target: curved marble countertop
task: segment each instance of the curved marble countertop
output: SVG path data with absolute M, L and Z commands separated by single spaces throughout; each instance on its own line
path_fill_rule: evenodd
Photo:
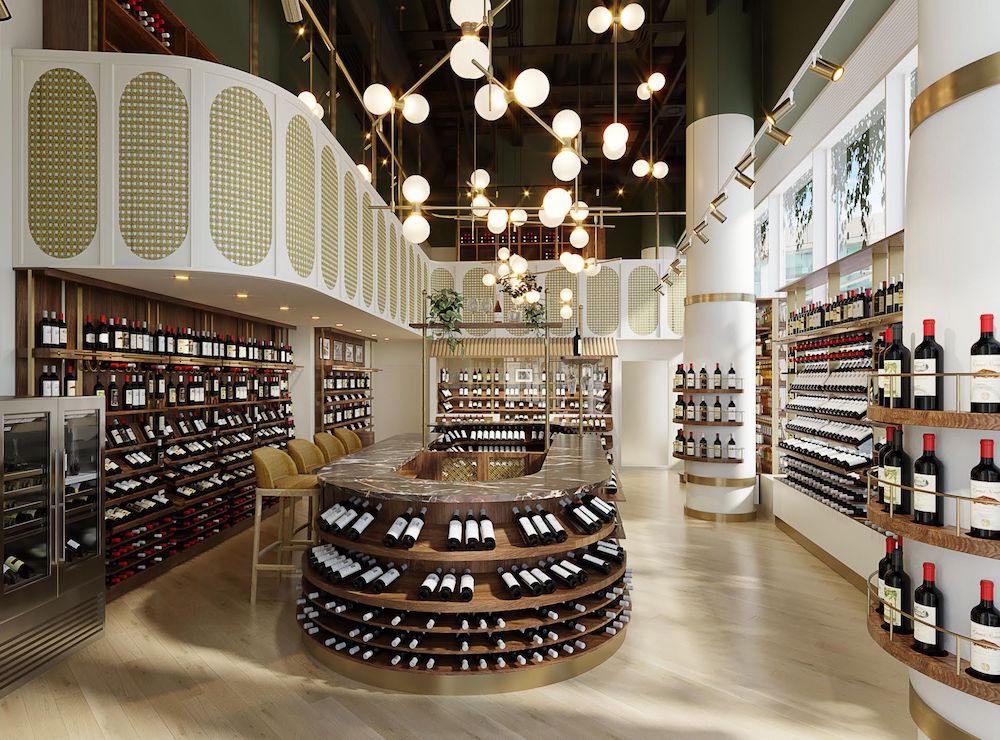
M 395 436 L 338 459 L 319 469 L 317 475 L 321 483 L 351 493 L 389 500 L 421 501 L 438 503 L 527 501 L 549 499 L 579 492 L 583 493 L 604 485 L 612 473 L 598 438 L 593 435 L 556 434 L 540 470 L 530 475 L 498 481 L 449 481 L 417 479 L 401 475 L 395 472 L 422 450 L 420 433 Z

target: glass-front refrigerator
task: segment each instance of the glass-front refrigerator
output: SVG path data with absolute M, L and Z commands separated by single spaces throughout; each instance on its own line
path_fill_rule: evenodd
M 0 536 L 3 576 L 0 586 L 0 695 L 36 674 L 69 650 L 102 633 L 104 618 L 104 531 L 103 506 L 104 408 L 102 399 L 90 397 L 67 398 L 0 398 L 0 506 L 3 510 Z

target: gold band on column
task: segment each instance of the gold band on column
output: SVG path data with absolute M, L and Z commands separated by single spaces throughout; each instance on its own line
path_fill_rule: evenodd
M 921 698 L 910 682 L 909 687 L 909 712 L 915 724 L 926 736 L 935 740 L 975 740 L 975 736 L 962 730 L 940 715 Z
M 741 293 L 705 293 L 685 297 L 683 305 L 688 306 L 701 303 L 716 302 L 741 302 L 756 303 L 756 298 L 753 294 Z
M 757 517 L 757 509 L 755 506 L 752 512 L 736 513 L 727 513 L 705 512 L 689 508 L 685 504 L 684 511 L 685 516 L 696 519 L 707 521 L 729 523 L 754 521 Z
M 941 78 L 930 85 L 914 99 L 910 107 L 910 135 L 924 121 L 936 113 L 973 94 L 1000 83 L 1000 52 L 996 52 L 957 69 Z
M 755 485 L 757 480 L 756 477 L 736 478 L 723 478 L 693 475 L 689 473 L 683 473 L 682 482 L 715 487 L 725 487 L 734 488 Z

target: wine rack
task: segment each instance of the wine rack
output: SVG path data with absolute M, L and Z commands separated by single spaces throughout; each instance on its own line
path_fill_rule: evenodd
M 756 329 L 755 358 L 756 368 L 755 441 L 758 473 L 768 474 L 772 472 L 774 443 L 777 437 L 777 417 L 776 410 L 782 387 L 779 359 L 780 344 L 774 344 L 773 339 L 781 330 L 781 301 L 776 298 L 761 298 L 756 301 Z
M 350 466 L 333 463 L 320 474 L 329 506 L 361 500 L 369 508 L 382 504 L 373 522 L 356 539 L 321 527 L 319 552 L 326 547 L 384 568 L 404 568 L 403 573 L 378 593 L 349 580 L 335 580 L 308 553 L 303 562 L 303 587 L 297 616 L 307 651 L 321 663 L 369 684 L 418 693 L 487 693 L 536 686 L 583 672 L 610 656 L 622 641 L 631 612 L 631 575 L 620 541 L 622 535 L 613 488 L 606 486 L 612 474 L 596 438 L 559 434 L 548 453 L 440 453 L 420 450 L 419 435 L 393 437 L 355 454 Z M 550 558 L 575 564 L 587 575 L 585 582 L 564 583 L 547 562 L 540 566 L 555 588 L 534 595 L 520 580 L 525 593 L 516 599 L 496 569 L 532 568 Z M 464 520 L 468 511 L 485 512 L 494 526 L 495 546 L 491 549 L 449 549 L 449 520 L 457 509 Z M 528 545 L 512 508 L 537 504 L 553 514 L 566 532 L 566 540 Z M 468 600 L 442 598 L 438 590 L 423 599 L 417 594 L 427 575 L 438 570 L 471 573 L 476 585 Z M 594 528 L 584 529 L 559 504 L 560 499 L 574 499 L 582 488 L 611 512 Z M 397 517 L 408 518 L 425 506 L 424 525 L 412 547 L 390 546 L 382 538 Z M 489 468 L 488 480 L 453 476 L 473 459 Z M 583 554 L 599 554 L 600 567 L 588 565 Z M 574 460 L 572 476 L 563 478 L 559 471 Z
M 506 247 L 528 260 L 556 260 L 561 250 L 561 245 L 568 244 L 572 227 L 562 227 L 554 230 L 535 225 L 527 225 L 496 235 L 483 228 L 460 227 L 458 253 L 460 261 L 495 261 L 497 252 L 502 247 Z M 584 258 L 594 256 L 604 259 L 605 254 L 603 229 L 596 229 L 590 242 L 580 253 Z
M 374 422 L 373 403 L 375 399 L 373 379 L 377 369 L 369 366 L 374 341 L 343 333 L 329 328 L 322 327 L 314 329 L 316 353 L 315 371 L 316 397 L 315 430 L 331 432 L 339 427 L 356 431 L 364 446 L 374 443 Z

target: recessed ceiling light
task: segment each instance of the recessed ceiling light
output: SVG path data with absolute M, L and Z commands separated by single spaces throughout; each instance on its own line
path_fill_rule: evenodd
M 336 323 L 335 326 L 338 327 L 342 327 L 345 325 L 342 323 Z
M 356 329 L 355 332 L 361 334 L 359 333 L 363 333 L 361 329 Z
M 250 296 L 246 293 L 244 292 L 240 292 L 235 294 L 236 299 L 246 299 Z
M 372 339 L 373 338 L 377 338 L 377 334 L 371 334 Z
M 187 281 L 190 279 L 189 275 L 183 274 L 176 274 L 173 276 L 175 280 L 180 281 Z
M 285 305 L 281 305 L 283 306 L 279 306 L 279 310 L 286 311 L 290 310 L 290 307 Z
M 311 316 L 312 321 L 313 320 L 319 320 L 320 318 L 320 316 L 316 315 Z
M 389 341 L 391 340 L 387 337 L 384 337 L 384 341 Z

